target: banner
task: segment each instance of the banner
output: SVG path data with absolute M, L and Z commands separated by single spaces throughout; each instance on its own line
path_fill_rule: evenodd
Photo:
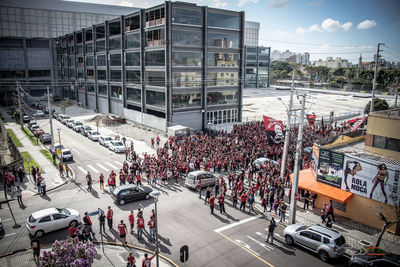
M 267 132 L 268 138 L 270 143 L 279 144 L 284 142 L 284 127 L 283 122 L 279 120 L 275 120 L 274 118 L 266 116 L 263 116 L 265 128 Z
M 335 152 L 325 149 L 320 148 L 319 151 L 318 169 L 317 174 L 317 181 L 339 188 L 341 188 L 342 182 L 343 172 L 343 168 L 344 154 Z
M 316 121 L 317 115 L 315 114 L 306 114 L 307 119 L 310 126 L 313 126 L 315 123 L 315 119 Z
M 399 205 L 400 193 L 399 182 L 400 166 L 396 166 L 384 163 L 361 158 L 354 155 L 346 155 L 344 159 L 344 167 L 343 178 L 341 188 L 342 189 L 364 197 L 371 198 L 378 201 L 392 205 Z
M 316 144 L 313 145 L 312 157 L 313 161 L 312 163 L 312 167 L 316 175 L 318 169 L 319 155 L 319 146 Z
M 354 131 L 358 129 L 359 127 L 365 123 L 368 117 L 367 116 L 362 119 L 360 119 L 353 124 L 351 128 L 351 131 Z

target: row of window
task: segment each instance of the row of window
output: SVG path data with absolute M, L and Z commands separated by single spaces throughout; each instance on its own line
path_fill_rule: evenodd
M 211 111 L 207 112 L 207 124 L 220 124 L 225 123 L 238 122 L 238 109 L 227 109 L 229 110 L 225 110 Z
M 392 138 L 375 135 L 374 134 L 373 141 L 373 147 L 380 148 L 393 151 L 400 152 L 400 140 Z
M 0 71 L 0 78 L 3 79 L 10 79 L 17 78 L 15 79 L 25 78 L 25 71 L 23 70 L 4 70 Z M 51 71 L 49 70 L 28 70 L 28 76 L 32 78 L 41 77 L 46 77 L 50 76 Z

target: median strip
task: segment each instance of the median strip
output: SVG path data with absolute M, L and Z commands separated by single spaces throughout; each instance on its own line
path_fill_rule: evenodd
M 24 133 L 31 142 L 33 145 L 37 146 L 38 144 L 38 142 L 35 136 L 31 133 L 27 127 L 24 127 L 23 130 Z
M 45 173 L 44 171 L 37 163 L 33 158 L 28 152 L 21 152 L 21 155 L 23 158 L 25 172 L 30 174 L 31 173 L 29 168 L 32 168 L 33 165 L 35 168 L 39 167 L 40 171 L 42 174 Z M 30 159 L 28 163 L 26 160 L 26 158 L 28 158 Z
M 16 146 L 17 147 L 23 147 L 22 143 L 19 140 L 16 136 L 13 130 L 11 129 L 7 129 L 7 131 L 10 137 Z
M 47 150 L 43 150 L 45 149 L 39 151 L 51 162 L 52 164 L 53 162 L 53 157 L 51 153 Z M 59 161 L 57 158 L 56 160 L 56 164 L 58 167 L 59 163 Z

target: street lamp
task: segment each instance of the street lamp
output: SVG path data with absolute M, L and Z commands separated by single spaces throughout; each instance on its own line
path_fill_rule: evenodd
M 158 242 L 158 223 L 157 206 L 158 198 L 161 194 L 160 191 L 153 191 L 149 194 L 155 199 L 155 215 L 156 219 L 155 223 L 156 235 L 156 266 L 159 267 L 159 259 Z

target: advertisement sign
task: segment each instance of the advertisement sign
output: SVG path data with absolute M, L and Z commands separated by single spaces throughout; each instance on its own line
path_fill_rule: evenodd
M 316 144 L 313 145 L 312 155 L 312 159 L 313 159 L 312 163 L 312 167 L 316 175 L 316 173 L 317 173 L 319 157 L 319 146 Z
M 284 127 L 283 122 L 279 120 L 275 120 L 274 118 L 266 116 L 263 116 L 265 128 L 266 129 L 269 140 L 270 143 L 279 144 L 283 143 L 284 141 Z
M 334 186 L 340 188 L 342 184 L 343 170 L 343 166 L 344 154 L 335 152 L 325 149 L 319 149 L 319 158 L 317 176 L 317 181 Z
M 396 166 L 366 159 L 351 155 L 346 155 L 344 159 L 344 164 L 343 179 L 341 187 L 342 190 L 346 190 L 355 194 L 359 195 L 392 205 L 399 205 L 400 193 L 399 182 L 400 166 Z

